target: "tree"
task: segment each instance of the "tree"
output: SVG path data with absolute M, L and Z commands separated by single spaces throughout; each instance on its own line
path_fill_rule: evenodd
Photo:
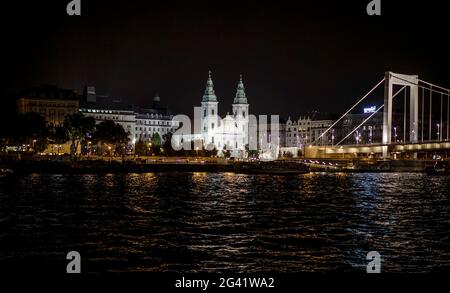
M 160 133 L 154 133 L 152 136 L 151 140 L 152 146 L 156 146 L 160 147 L 161 145 L 161 138 L 159 134 Z
M 213 157 L 216 157 L 218 153 L 218 151 L 216 147 L 214 146 L 213 150 L 210 151 L 210 155 Z
M 163 138 L 164 142 L 162 146 L 165 155 L 170 156 L 175 155 L 176 153 L 176 152 L 172 147 L 172 141 L 173 133 L 171 132 L 169 132 L 165 134 L 164 133 Z
M 249 158 L 258 158 L 259 154 L 258 150 L 250 150 L 249 148 L 249 144 L 246 144 L 245 147 L 245 149 L 247 153 Z
M 78 112 L 74 114 L 66 116 L 64 122 L 64 127 L 67 133 L 68 138 L 71 142 L 70 150 L 72 159 L 76 155 L 78 147 L 81 141 L 85 139 L 88 134 L 92 132 L 95 128 L 95 119 L 92 117 L 87 117 Z
M 284 154 L 284 157 L 289 158 L 293 158 L 293 156 L 292 152 L 288 151 Z
M 108 152 L 114 149 L 115 152 L 123 155 L 125 152 L 125 147 L 129 140 L 128 134 L 120 124 L 116 124 L 113 120 L 107 120 L 100 123 L 95 127 L 95 131 L 92 135 L 92 139 L 98 144 L 112 144 L 108 146 Z
M 15 131 L 11 130 L 9 133 L 12 140 L 17 144 L 31 146 L 34 152 L 40 152 L 46 149 L 47 144 L 47 140 L 49 136 L 49 130 L 46 124 L 45 118 L 39 114 L 34 112 L 29 113 L 16 115 L 13 120 L 16 127 Z
M 153 154 L 159 155 L 161 151 L 161 138 L 159 134 L 158 133 L 154 133 L 151 138 L 151 149 Z
M 148 149 L 147 145 L 144 141 L 140 140 L 135 144 L 135 154 L 138 155 L 147 155 Z
M 50 141 L 56 144 L 64 144 L 69 141 L 69 136 L 64 126 L 52 126 L 50 129 L 50 135 L 49 137 Z
M 37 139 L 33 141 L 33 149 L 35 153 L 37 153 L 45 151 L 48 145 L 48 138 L 46 137 L 42 137 L 44 138 Z
M 226 148 L 226 146 L 225 146 L 222 151 L 225 158 L 230 158 L 231 156 L 231 151 Z

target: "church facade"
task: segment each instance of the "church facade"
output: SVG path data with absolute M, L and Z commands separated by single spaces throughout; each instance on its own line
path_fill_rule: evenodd
M 249 123 L 249 105 L 247 99 L 241 74 L 236 90 L 232 105 L 231 114 L 227 113 L 222 119 L 219 115 L 219 101 L 215 93 L 213 81 L 211 75 L 210 71 L 201 103 L 200 131 L 188 137 L 183 135 L 183 143 L 187 140 L 201 140 L 203 147 L 210 150 L 214 148 L 218 150 L 219 155 L 223 155 L 225 151 L 230 151 L 232 157 L 246 157 L 246 152 L 245 148 L 248 143 Z

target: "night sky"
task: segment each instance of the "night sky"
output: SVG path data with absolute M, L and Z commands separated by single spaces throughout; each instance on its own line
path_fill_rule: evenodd
M 402 73 L 418 74 L 422 78 L 450 88 L 450 47 L 445 40 L 449 35 L 449 22 L 442 1 L 382 1 L 382 17 L 370 17 L 365 13 L 368 0 L 350 1 L 107 1 L 82 0 L 82 16 L 68 16 L 64 10 L 69 0 L 53 1 L 17 1 L 13 4 L 2 3 L 2 72 L 7 74 L 1 80 L 2 111 L 7 113 L 16 93 L 29 87 L 44 84 L 52 84 L 82 92 L 84 85 L 95 85 L 98 94 L 110 95 L 143 106 L 150 105 L 152 98 L 157 92 L 175 113 L 193 113 L 192 106 L 200 104 L 208 71 L 212 70 L 216 93 L 220 101 L 219 111 L 223 114 L 230 110 L 239 76 L 243 74 L 251 113 L 290 115 L 294 117 L 312 110 L 327 112 L 342 112 L 381 79 L 385 71 L 390 70 Z

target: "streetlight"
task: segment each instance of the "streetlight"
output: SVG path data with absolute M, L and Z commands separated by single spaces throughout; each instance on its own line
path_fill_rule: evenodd
M 334 133 L 334 129 L 331 130 L 332 134 L 332 138 L 331 136 L 332 142 L 332 147 L 334 144 L 334 140 L 335 138 Z
M 397 144 L 397 127 L 394 127 L 394 135 L 395 141 Z
M 440 125 L 438 122 L 437 127 L 437 137 L 440 142 Z

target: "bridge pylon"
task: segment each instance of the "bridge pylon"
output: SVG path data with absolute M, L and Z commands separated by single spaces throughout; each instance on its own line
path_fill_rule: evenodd
M 419 120 L 418 122 L 419 92 L 419 79 L 418 75 L 407 75 L 390 72 L 386 72 L 385 75 L 384 104 L 383 127 L 383 134 L 382 138 L 383 148 L 383 158 L 389 158 L 390 156 L 388 149 L 388 145 L 390 145 L 392 140 L 392 114 L 393 86 L 396 85 L 406 86 L 410 88 L 410 92 L 409 99 L 410 103 L 409 126 L 409 142 L 414 143 L 418 142 L 418 128 Z M 406 115 L 406 109 L 404 109 L 404 115 Z

